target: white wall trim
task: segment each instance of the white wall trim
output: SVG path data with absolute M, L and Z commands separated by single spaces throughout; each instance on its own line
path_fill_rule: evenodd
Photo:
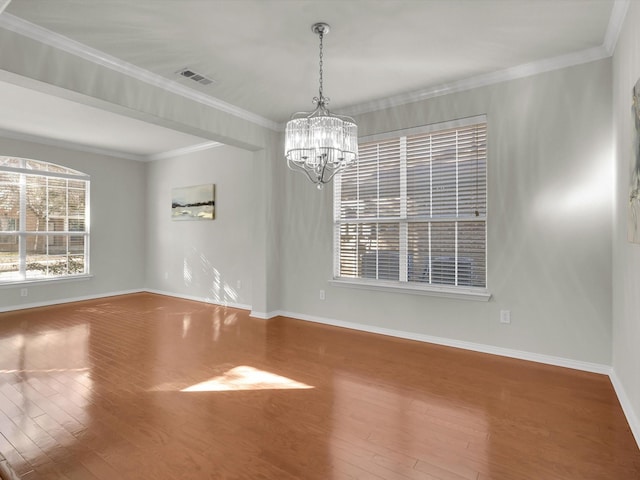
M 627 12 L 630 0 L 615 0 L 604 41 L 601 46 L 529 63 L 506 69 L 457 81 L 347 107 L 340 112 L 352 116 L 407 104 L 427 99 L 490 85 L 606 58 L 612 56 Z M 284 131 L 284 125 L 190 88 L 81 43 L 5 12 L 0 18 L 1 27 L 110 69 L 119 72 L 202 104 L 276 131 Z
M 499 83 L 523 78 L 550 71 L 557 70 L 606 58 L 611 56 L 604 46 L 593 48 L 534 62 L 449 83 L 426 88 L 348 107 L 340 110 L 341 114 L 353 116 L 399 106 L 441 96 L 452 94 Z
M 225 145 L 222 143 L 213 141 L 209 141 L 172 150 L 146 156 L 146 159 L 152 161 L 178 157 L 192 153 L 210 149 Z
M 150 293 L 196 301 L 228 307 L 249 310 L 252 318 L 270 319 L 279 316 L 377 334 L 429 343 L 524 360 L 606 375 L 610 376 L 617 394 L 634 432 L 640 447 L 640 423 L 632 408 L 622 385 L 610 366 L 606 365 L 564 358 L 464 341 L 380 327 L 280 310 L 268 312 L 252 311 L 250 305 L 218 301 L 211 298 L 180 294 L 154 289 L 143 288 L 92 295 L 25 304 L 14 305 L 7 307 L 0 307 L 0 312 L 5 312 L 95 299 L 137 293 Z
M 182 294 L 160 290 L 147 288 L 141 291 L 145 292 L 179 298 L 210 304 L 219 305 L 219 306 L 235 308 L 245 310 L 251 310 L 251 306 L 249 305 L 225 301 L 221 301 L 210 297 L 205 297 Z
M 607 30 L 603 44 L 604 47 L 611 57 L 614 53 L 615 49 L 624 21 L 631 0 L 615 0 L 615 2 L 611 14 Z
M 20 132 L 12 131 L 0 128 L 0 137 L 67 149 L 77 151 L 126 159 L 136 161 L 153 161 L 172 158 L 192 153 L 206 150 L 224 145 L 223 143 L 212 141 L 200 143 L 172 150 L 149 155 L 142 155 L 120 151 L 85 145 L 69 141 L 39 136 Z
M 12 0 L 0 0 L 0 14 L 4 13 L 3 12 L 11 1 Z
M 611 381 L 622 408 L 632 432 L 638 446 L 640 449 L 640 420 L 634 409 L 632 404 L 627 395 L 622 383 L 613 368 L 609 376 L 610 376 Z
M 446 346 L 556 366 L 607 375 L 610 379 L 636 442 L 640 449 L 640 420 L 633 407 L 620 380 L 611 366 L 599 364 L 505 348 L 420 334 L 332 319 L 285 311 L 260 312 L 252 310 L 249 305 L 230 303 L 220 303 L 211 299 L 174 293 L 153 289 L 135 289 L 78 297 L 4 307 L 0 307 L 0 312 L 4 312 L 83 301 L 136 293 L 150 293 L 196 301 L 246 310 L 251 310 L 250 317 L 265 319 L 270 319 L 279 316 L 355 330 Z
M 80 144 L 68 141 L 55 139 L 29 134 L 2 129 L 0 129 L 0 137 L 34 143 L 77 151 L 120 158 L 137 161 L 147 161 L 150 159 L 148 156 L 118 151 Z
M 10 14 L 5 13 L 0 16 L 0 27 L 27 37 L 99 65 L 129 76 L 146 83 L 160 88 L 210 107 L 275 131 L 279 130 L 279 125 L 271 120 L 185 86 L 98 50 Z
M 491 294 L 484 289 L 476 288 L 450 288 L 434 286 L 429 286 L 425 287 L 408 282 L 374 281 L 362 279 L 337 278 L 329 280 L 329 284 L 339 287 L 397 293 L 429 296 L 458 299 L 462 300 L 486 302 L 490 300 Z
M 535 362 L 600 374 L 609 375 L 611 371 L 611 367 L 607 365 L 576 360 L 499 347 L 427 335 L 344 321 L 336 320 L 324 317 L 312 316 L 293 312 L 277 311 L 270 314 L 272 318 L 278 315 L 306 321 L 378 334 L 457 348 Z
M 40 302 L 13 305 L 6 307 L 4 306 L 0 307 L 0 312 L 6 312 L 15 311 L 33 308 L 44 307 L 63 304 L 110 297 L 114 296 L 125 295 L 144 292 L 146 290 L 140 289 L 133 289 L 131 290 L 126 290 L 83 296 L 58 299 Z

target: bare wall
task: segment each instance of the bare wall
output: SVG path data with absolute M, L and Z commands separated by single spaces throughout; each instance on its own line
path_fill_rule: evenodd
M 282 260 L 281 311 L 321 320 L 347 322 L 367 328 L 383 329 L 491 346 L 610 366 L 612 326 L 611 260 L 612 152 L 611 59 L 607 59 L 362 115 L 357 119 L 361 136 L 484 114 L 488 116 L 488 289 L 493 295 L 488 303 L 397 293 L 352 289 L 332 285 L 332 188 L 319 192 L 300 175 L 281 168 L 286 177 L 281 194 L 283 232 L 280 253 Z M 511 309 L 512 325 L 499 324 L 500 309 Z M 326 301 L 319 300 L 319 289 L 326 290 Z
M 253 259 L 252 244 L 254 213 L 257 209 L 252 192 L 253 156 L 251 152 L 228 146 L 220 146 L 208 150 L 149 163 L 147 204 L 148 245 L 146 253 L 146 287 L 152 290 L 169 293 L 211 302 L 251 308 L 252 302 Z M 207 184 L 216 184 L 215 221 L 175 221 L 171 219 L 171 188 Z

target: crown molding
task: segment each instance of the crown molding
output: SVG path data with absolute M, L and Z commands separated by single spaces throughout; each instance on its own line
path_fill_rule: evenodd
M 27 37 L 115 71 L 183 97 L 270 129 L 277 131 L 279 127 L 278 123 L 271 120 L 185 86 L 98 50 L 7 13 L 3 13 L 0 17 L 0 27 Z
M 543 60 L 524 64 L 518 66 L 457 81 L 385 98 L 341 109 L 341 114 L 353 116 L 403 105 L 441 96 L 487 86 L 507 81 L 519 79 L 542 73 L 590 62 L 611 56 L 603 45 L 589 49 Z
M 218 147 L 225 145 L 222 143 L 213 141 L 209 141 L 184 147 L 147 156 L 146 159 L 152 161 L 159 160 L 181 156 L 196 152 Z
M 610 56 L 613 55 L 628 9 L 631 0 L 615 0 L 604 41 L 602 46 L 606 49 Z
M 23 141 L 72 150 L 127 159 L 137 161 L 146 161 L 151 160 L 149 156 L 136 154 L 103 148 L 80 144 L 69 141 L 44 137 L 10 130 L 0 129 L 0 137 L 5 138 Z
M 615 0 L 603 44 L 597 47 L 571 53 L 465 79 L 346 107 L 340 111 L 344 114 L 353 116 L 421 101 L 432 98 L 482 87 L 594 61 L 612 56 L 631 0 Z M 0 27 L 28 37 L 82 58 L 184 97 L 278 132 L 284 131 L 286 123 L 278 123 L 213 97 L 194 90 L 175 82 L 97 50 L 7 13 L 0 15 Z M 171 157 L 173 152 L 165 152 L 142 158 L 145 160 Z M 200 150 L 197 144 L 183 152 L 178 148 L 177 155 Z M 0 13 L 8 4 L 11 0 L 0 0 Z
M 225 145 L 216 141 L 205 142 L 163 152 L 147 155 L 143 155 L 80 144 L 69 141 L 45 137 L 19 132 L 4 129 L 0 129 L 0 138 L 5 138 L 23 141 L 78 151 L 121 158 L 129 160 L 146 162 L 172 158 L 217 147 Z
M 3 12 L 11 1 L 12 0 L 0 0 L 0 14 L 4 13 Z
M 499 71 L 472 77 L 458 81 L 426 88 L 373 101 L 351 106 L 340 110 L 343 114 L 353 116 L 412 103 L 427 99 L 491 85 L 498 83 L 527 77 L 542 73 L 603 59 L 612 56 L 631 0 L 615 0 L 610 17 L 605 38 L 602 45 L 588 49 L 530 63 Z M 279 129 L 283 130 L 285 124 L 281 124 Z

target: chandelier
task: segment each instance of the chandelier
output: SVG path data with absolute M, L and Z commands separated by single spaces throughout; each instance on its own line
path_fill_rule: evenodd
M 311 112 L 296 112 L 286 124 L 285 137 L 285 154 L 289 168 L 295 171 L 300 171 L 306 174 L 310 181 L 320 189 L 338 173 L 356 162 L 358 154 L 357 126 L 353 118 L 332 114 L 327 107 L 330 99 L 323 95 L 323 36 L 329 33 L 329 25 L 325 23 L 317 23 L 312 26 L 312 31 L 318 35 L 320 40 L 319 53 L 319 96 L 312 99 L 317 108 Z

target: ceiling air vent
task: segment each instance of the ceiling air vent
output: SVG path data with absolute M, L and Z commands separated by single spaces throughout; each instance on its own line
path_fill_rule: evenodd
M 189 79 L 198 83 L 202 85 L 209 85 L 215 82 L 211 79 L 203 75 L 196 72 L 189 68 L 185 68 L 180 70 L 176 73 L 181 76 Z

